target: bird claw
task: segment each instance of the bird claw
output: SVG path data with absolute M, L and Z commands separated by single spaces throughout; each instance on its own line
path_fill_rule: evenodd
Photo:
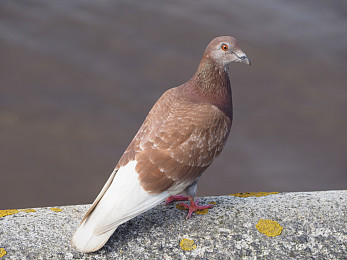
M 178 204 L 181 206 L 187 209 L 189 209 L 188 216 L 187 214 L 186 220 L 190 219 L 192 215 L 192 213 L 201 210 L 208 209 L 214 207 L 211 205 L 207 205 L 201 206 L 197 205 L 199 204 L 199 200 L 197 199 L 195 203 L 193 199 L 190 199 L 190 205 L 187 204 L 182 202 Z
M 172 195 L 174 196 L 170 196 L 167 200 L 166 198 L 166 205 L 169 205 L 171 202 L 176 201 L 184 201 L 189 199 L 188 197 L 179 195 Z

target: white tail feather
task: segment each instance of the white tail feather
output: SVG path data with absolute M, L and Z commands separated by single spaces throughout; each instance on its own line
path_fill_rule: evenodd
M 137 162 L 132 160 L 125 166 L 120 168 L 116 174 L 114 171 L 108 181 L 108 190 L 106 184 L 95 201 L 90 211 L 88 211 L 85 218 L 80 225 L 73 236 L 71 242 L 73 247 L 82 252 L 92 252 L 101 248 L 108 240 L 111 235 L 112 235 L 119 225 L 156 206 L 170 195 L 167 191 L 156 195 L 150 195 L 142 188 L 138 180 L 138 175 L 135 169 Z

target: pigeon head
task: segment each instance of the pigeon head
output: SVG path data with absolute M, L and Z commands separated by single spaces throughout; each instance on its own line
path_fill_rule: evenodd
M 251 65 L 251 63 L 244 52 L 241 50 L 237 40 L 235 38 L 228 36 L 222 36 L 214 39 L 210 42 L 205 51 L 204 58 L 211 59 L 221 66 L 227 70 L 230 64 L 234 62 L 238 62 L 245 63 Z

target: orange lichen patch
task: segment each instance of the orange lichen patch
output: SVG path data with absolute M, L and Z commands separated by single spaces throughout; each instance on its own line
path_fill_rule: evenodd
M 19 212 L 19 210 L 15 209 L 10 209 L 6 210 L 0 210 L 0 217 L 2 217 L 15 214 Z
M 0 258 L 7 254 L 6 250 L 4 248 L 0 248 Z
M 243 193 L 239 193 L 229 194 L 230 196 L 241 197 L 260 197 L 269 195 L 273 194 L 277 194 L 280 192 L 247 192 Z
M 211 201 L 207 203 L 215 205 L 217 204 L 217 202 Z
M 279 223 L 275 221 L 268 219 L 260 219 L 256 225 L 257 230 L 262 233 L 270 237 L 274 237 L 280 235 L 283 229 L 283 227 L 279 225 Z
M 183 239 L 180 241 L 180 245 L 181 249 L 185 250 L 186 251 L 190 251 L 196 249 L 197 245 L 196 246 L 195 241 L 188 239 Z
M 59 208 L 51 208 L 49 209 L 55 212 L 60 212 L 63 210 Z
M 20 212 L 26 212 L 27 213 L 32 212 L 36 212 L 36 210 L 32 209 L 22 209 L 24 210 L 20 210 Z

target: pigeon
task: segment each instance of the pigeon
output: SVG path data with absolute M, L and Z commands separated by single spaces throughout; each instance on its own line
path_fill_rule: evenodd
M 212 40 L 208 45 L 196 72 L 190 80 L 180 86 L 167 90 L 153 106 L 142 125 L 124 153 L 106 183 L 90 208 L 86 213 L 71 240 L 72 247 L 81 252 L 94 252 L 103 247 L 118 226 L 165 201 L 169 203 L 177 200 L 189 200 L 190 204 L 181 203 L 185 208 L 189 209 L 188 218 L 197 210 L 210 208 L 211 205 L 201 206 L 195 199 L 197 184 L 202 174 L 222 151 L 230 132 L 233 114 L 231 85 L 228 74 L 230 64 L 236 62 L 251 64 L 245 53 L 241 50 L 237 40 L 229 36 L 221 36 Z M 188 196 L 178 196 L 184 193 Z

